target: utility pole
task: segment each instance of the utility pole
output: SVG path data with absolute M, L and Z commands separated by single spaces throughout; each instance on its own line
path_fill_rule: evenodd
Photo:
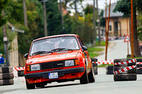
M 107 60 L 108 48 L 108 40 L 109 32 L 109 28 L 110 16 L 111 3 L 111 0 L 109 2 L 109 10 L 108 17 L 107 16 L 107 0 L 106 1 L 106 15 L 105 13 L 106 18 L 106 42 L 105 55 L 105 60 Z M 108 21 L 107 19 L 108 18 Z
M 4 25 L 3 28 L 3 36 L 4 48 L 4 53 L 6 60 L 6 66 L 7 66 L 11 65 L 9 63 L 9 58 L 8 54 L 9 56 L 8 49 L 8 41 L 6 29 L 6 25 Z
M 62 0 L 60 0 L 60 6 L 61 18 L 62 29 L 64 30 L 64 17 L 62 7 L 63 9 Z
M 76 21 L 78 19 L 78 15 L 77 6 L 77 0 L 74 0 L 75 13 Z
M 96 11 L 95 4 L 95 0 L 93 0 L 93 18 L 94 30 L 94 37 L 96 42 L 96 34 L 97 36 L 96 29 L 96 17 L 95 13 Z
M 134 27 L 133 22 L 133 0 L 131 0 L 131 57 L 134 58 L 134 32 L 133 25 Z
M 44 25 L 44 36 L 47 36 L 48 35 L 47 24 L 47 17 L 46 13 L 47 15 L 46 10 L 46 2 L 49 0 L 39 0 L 43 5 L 43 13 Z
M 21 66 L 21 64 L 22 64 L 20 60 L 20 56 L 18 50 L 18 33 L 24 33 L 24 30 L 20 30 L 14 27 L 16 26 L 12 25 L 9 21 L 7 24 L 8 26 L 11 30 L 11 32 L 15 32 L 16 34 L 15 38 L 14 39 L 11 43 L 11 49 L 12 53 L 10 55 L 10 64 L 14 66 L 19 66 L 17 65 Z
M 4 53 L 6 61 L 6 64 L 4 65 L 9 66 L 10 65 L 9 62 L 9 58 L 8 54 L 9 56 L 8 49 L 8 41 L 6 29 L 6 23 L 2 28 L 3 33 L 3 37 L 4 47 Z M 4 10 L 2 10 L 2 15 L 4 18 L 5 15 Z
M 24 16 L 24 24 L 27 28 L 28 27 L 27 14 L 26 1 L 27 0 L 23 0 L 23 4 Z
M 47 15 L 46 10 L 46 0 L 43 0 L 43 5 L 44 17 L 44 35 L 47 36 L 48 35 L 47 28 L 47 17 L 46 13 Z
M 101 44 L 101 40 L 100 27 L 100 18 L 98 5 L 98 0 L 96 0 L 96 4 L 98 17 L 98 30 L 99 42 L 99 46 Z
M 127 37 L 129 38 L 128 27 L 129 23 L 128 25 L 129 21 L 129 18 L 127 21 Z M 129 40 L 127 42 L 127 53 L 129 56 Z

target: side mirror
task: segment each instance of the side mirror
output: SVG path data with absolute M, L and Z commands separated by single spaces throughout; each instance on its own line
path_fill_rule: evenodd
M 24 56 L 25 60 L 26 59 L 28 58 L 28 54 L 27 52 Z
M 83 50 L 86 51 L 87 49 L 87 47 L 86 46 L 82 46 Z

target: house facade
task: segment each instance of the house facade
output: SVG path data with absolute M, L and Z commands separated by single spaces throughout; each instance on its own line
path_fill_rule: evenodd
M 114 3 L 111 5 L 110 16 L 109 31 L 109 36 L 114 37 L 120 37 L 125 35 L 129 35 L 130 29 L 130 23 L 129 25 L 130 21 L 129 17 L 125 17 L 124 18 L 123 13 L 119 12 L 114 12 L 114 11 L 116 4 L 117 3 Z M 107 16 L 106 18 L 104 14 L 104 16 L 107 22 L 108 20 L 108 7 L 107 10 Z M 106 26 L 108 26 L 108 23 L 106 23 Z

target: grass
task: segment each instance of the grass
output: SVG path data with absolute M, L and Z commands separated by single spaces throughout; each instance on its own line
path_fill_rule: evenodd
M 133 57 L 136 59 L 142 59 L 142 57 Z M 128 59 L 133 59 L 130 57 L 128 57 Z
M 137 59 L 142 59 L 142 57 L 134 57 Z
M 104 49 L 99 47 L 99 43 L 97 42 L 96 41 L 96 46 L 89 47 L 88 50 L 90 57 L 93 58 L 100 55 L 100 51 L 101 53 Z M 105 42 L 103 41 L 102 41 L 100 46 L 105 46 Z
M 91 58 L 101 55 L 98 53 L 104 50 L 103 48 L 95 47 L 89 47 L 88 50 L 90 56 Z
M 113 66 L 113 64 L 108 64 L 110 65 L 106 64 L 102 64 L 97 67 L 102 67 Z
M 96 42 L 96 46 L 100 46 L 105 46 L 105 41 L 101 41 L 100 45 L 99 44 L 99 42 Z

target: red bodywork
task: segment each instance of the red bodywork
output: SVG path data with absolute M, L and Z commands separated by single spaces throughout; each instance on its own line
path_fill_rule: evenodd
M 80 79 L 83 75 L 85 71 L 86 67 L 87 68 L 87 72 L 88 74 L 91 70 L 92 66 L 91 60 L 89 56 L 87 51 L 83 51 L 80 41 L 79 37 L 78 35 L 70 34 L 67 34 L 63 35 L 59 35 L 46 37 L 37 39 L 32 42 L 37 41 L 43 39 L 59 37 L 67 36 L 71 36 L 76 38 L 78 42 L 79 48 L 81 49 L 77 50 L 67 51 L 59 52 L 55 52 L 50 54 L 38 55 L 32 56 L 28 56 L 28 59 L 26 60 L 25 71 L 24 70 L 25 77 L 27 82 L 31 84 L 35 83 L 39 83 L 44 82 L 48 83 L 56 81 L 58 82 L 60 81 L 73 80 Z M 29 66 L 29 65 L 36 64 L 40 64 L 44 63 L 60 61 L 64 61 L 65 60 L 75 60 L 76 65 L 74 66 L 66 67 L 62 67 L 47 69 L 35 71 L 30 71 L 28 70 Z M 55 70 L 60 71 L 64 70 L 64 74 L 60 73 L 61 77 L 60 75 L 59 78 L 55 79 L 49 79 L 48 77 L 44 77 L 44 76 L 48 76 L 49 75 L 44 75 L 45 72 L 52 72 L 57 71 Z M 66 70 L 69 70 L 67 71 L 74 69 L 76 69 L 78 70 L 78 68 L 82 68 L 84 70 L 82 71 L 78 71 L 78 72 L 75 70 L 72 74 L 71 71 L 68 73 L 66 73 Z M 36 74 L 36 76 L 30 76 L 33 75 Z M 38 76 L 40 75 L 42 74 L 42 76 Z

